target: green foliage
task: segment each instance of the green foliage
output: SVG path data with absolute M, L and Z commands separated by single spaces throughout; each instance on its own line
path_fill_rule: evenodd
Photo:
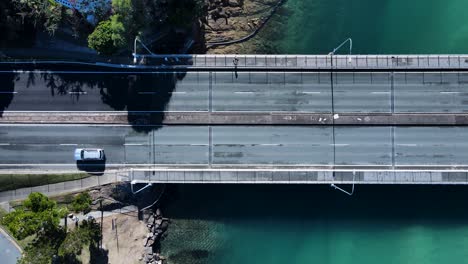
M 53 256 L 57 254 L 57 251 L 53 244 L 45 240 L 41 240 L 41 242 L 34 241 L 31 245 L 27 246 L 24 250 L 22 258 L 18 260 L 17 264 L 48 264 L 52 263 Z
M 23 257 L 17 262 L 20 264 L 51 264 L 55 258 L 58 263 L 66 263 L 68 264 L 81 263 L 78 258 L 83 248 L 88 247 L 91 249 L 96 249 L 101 238 L 100 226 L 94 221 L 83 221 L 79 227 L 66 234 L 63 229 L 57 229 L 46 234 L 42 232 L 38 233 L 37 238 L 32 241 L 24 250 Z
M 112 6 L 114 10 L 115 13 L 123 15 L 130 15 L 133 11 L 132 1 L 130 0 L 112 0 Z
M 123 34 L 125 30 L 123 25 L 120 19 L 120 15 L 113 15 L 110 19 L 106 21 L 100 22 L 93 32 L 88 38 L 88 46 L 93 49 L 94 49 L 100 53 L 109 55 L 115 53 L 117 50 L 125 45 L 125 38 Z
M 89 177 L 89 174 L 85 173 L 66 173 L 64 174 L 5 174 L 0 177 L 0 191 L 13 190 L 22 188 L 31 187 L 50 184 L 68 181 L 77 180 Z
M 83 248 L 87 246 L 93 254 L 103 254 L 97 248 L 101 237 L 100 226 L 94 220 L 90 221 L 82 221 L 81 225 L 67 234 L 63 228 L 59 227 L 59 219 L 67 214 L 66 208 L 58 208 L 55 202 L 42 194 L 38 193 L 31 193 L 23 203 L 24 209 L 19 209 L 7 214 L 2 213 L 1 224 L 5 225 L 17 239 L 23 239 L 34 234 L 32 242 L 25 247 L 22 258 L 18 260 L 18 264 L 39 264 L 62 263 L 81 263 L 78 258 Z M 91 199 L 88 193 L 84 193 L 75 197 L 73 204 L 78 208 L 85 208 L 90 205 Z
M 88 213 L 91 209 L 90 204 L 91 206 L 92 200 L 90 196 L 87 192 L 83 192 L 85 193 L 81 193 L 74 197 L 74 198 L 71 205 L 71 210 L 78 212 Z
M 100 226 L 94 221 L 88 221 L 84 220 L 80 226 L 69 233 L 67 235 L 65 239 L 60 246 L 58 250 L 58 255 L 68 263 L 73 262 L 77 255 L 80 255 L 82 250 L 85 246 L 93 247 L 97 247 L 101 236 L 100 230 Z
M 24 17 L 32 20 L 35 25 L 42 24 L 49 33 L 53 35 L 57 29 L 62 20 L 64 13 L 64 7 L 54 1 L 46 0 L 12 0 L 14 4 L 20 13 L 24 14 Z
M 110 17 L 111 22 L 110 27 L 111 28 L 112 36 L 111 36 L 113 43 L 116 48 L 120 48 L 124 46 L 125 44 L 125 39 L 124 35 L 126 30 L 125 29 L 123 24 L 121 21 L 121 15 L 114 15 Z
M 57 208 L 56 203 L 40 193 L 31 193 L 22 205 L 28 210 L 19 209 L 5 215 L 1 221 L 2 224 L 6 226 L 17 239 L 24 239 L 24 238 L 40 231 L 46 232 L 53 232 L 59 228 L 59 221 L 61 217 L 65 216 L 67 212 L 66 209 L 61 208 Z
M 24 206 L 28 209 L 35 213 L 42 212 L 46 210 L 52 209 L 56 207 L 56 205 L 55 201 L 49 199 L 48 197 L 41 193 L 37 192 L 32 192 L 28 197 L 23 203 Z

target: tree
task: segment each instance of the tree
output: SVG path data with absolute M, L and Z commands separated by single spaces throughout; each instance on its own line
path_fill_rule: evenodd
M 63 16 L 63 6 L 51 0 L 12 0 L 17 9 L 25 14 L 27 18 L 30 18 L 36 26 L 42 24 L 45 29 L 51 34 L 53 35 L 57 29 L 62 20 Z
M 114 15 L 110 17 L 111 22 L 110 27 L 111 27 L 112 35 L 112 39 L 113 43 L 116 48 L 120 48 L 124 46 L 126 41 L 125 40 L 125 35 L 124 37 L 125 31 L 126 31 L 122 22 L 121 21 L 121 15 Z
M 132 1 L 130 0 L 113 0 L 112 3 L 112 7 L 115 13 L 129 16 L 133 11 Z
M 88 221 L 84 220 L 81 225 L 77 228 L 68 233 L 66 237 L 58 249 L 58 255 L 62 258 L 64 263 L 72 263 L 76 260 L 78 255 L 81 255 L 82 249 L 87 246 L 91 249 L 92 247 L 97 248 L 99 242 L 101 237 L 100 226 L 94 220 Z
M 43 194 L 38 192 L 32 192 L 28 197 L 23 203 L 24 206 L 28 209 L 35 213 L 41 212 L 52 209 L 56 207 L 56 203 Z
M 110 19 L 106 21 L 100 22 L 93 32 L 88 38 L 88 46 L 93 49 L 94 49 L 100 53 L 110 55 L 116 52 L 117 50 L 125 45 L 125 39 L 123 34 L 125 30 L 123 25 L 120 21 L 120 15 L 113 15 Z
M 74 198 L 71 205 L 71 209 L 76 212 L 82 212 L 86 214 L 87 213 L 91 210 L 91 207 L 90 207 L 92 200 L 90 196 L 87 192 L 83 192 L 85 193 L 81 193 L 74 197 Z
M 7 227 L 17 239 L 22 239 L 40 231 L 47 233 L 55 232 L 59 227 L 60 218 L 66 215 L 67 210 L 63 208 L 57 208 L 56 203 L 41 193 L 31 193 L 23 203 L 23 205 L 26 210 L 20 209 L 14 211 L 6 215 L 0 222 Z

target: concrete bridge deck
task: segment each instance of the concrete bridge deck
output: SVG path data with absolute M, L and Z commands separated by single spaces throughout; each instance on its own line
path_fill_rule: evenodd
M 238 69 L 247 68 L 268 68 L 272 69 L 277 68 L 314 69 L 346 69 L 350 70 L 373 69 L 413 70 L 422 69 L 468 69 L 468 55 L 465 54 L 461 55 L 239 55 L 230 54 L 226 55 L 165 55 L 147 56 L 143 55 L 139 56 L 140 59 L 145 58 L 148 64 L 169 66 L 174 65 L 196 67 L 202 67 L 231 68 L 237 65 Z M 140 60 L 138 65 L 144 65 Z
M 191 55 L 171 54 L 173 55 L 138 55 L 137 63 L 130 65 L 124 64 L 76 62 L 64 61 L 8 61 L 0 62 L 0 70 L 22 69 L 26 70 L 39 69 L 46 69 L 50 70 L 59 69 L 63 70 L 76 69 L 98 69 L 102 67 L 107 67 L 111 70 L 131 70 L 137 69 L 142 70 L 146 69 L 150 70 L 159 69 L 211 70 L 216 69 L 221 71 L 236 68 L 240 71 L 247 70 L 296 70 L 300 69 L 305 71 L 310 70 L 353 70 L 357 71 L 364 70 L 392 70 L 397 71 L 404 70 L 408 71 L 419 70 L 468 70 L 468 54 L 452 55 L 245 55 L 241 54 L 213 55 L 207 54 L 199 55 L 195 54 Z
M 310 169 L 228 169 L 188 169 L 160 168 L 158 169 L 133 169 L 129 171 L 129 179 L 134 183 L 173 183 L 212 184 L 216 183 L 233 184 L 422 184 L 445 185 L 464 185 L 468 184 L 468 170 L 454 170 L 450 171 L 444 170 L 371 170 L 356 169 L 352 170 Z
M 69 155 L 76 147 L 104 147 L 108 156 L 109 167 L 142 168 L 131 172 L 134 181 L 202 183 L 352 183 L 386 184 L 399 183 L 432 184 L 468 184 L 466 140 L 468 117 L 468 55 L 434 56 L 368 56 L 198 55 L 188 56 L 160 56 L 155 59 L 164 64 L 156 67 L 148 65 L 70 64 L 53 62 L 16 64 L 15 74 L 78 74 L 82 80 L 103 74 L 132 76 L 150 74 L 156 79 L 163 75 L 176 77 L 178 72 L 185 72 L 185 77 L 177 81 L 165 106 L 163 124 L 179 125 L 154 129 L 148 134 L 136 132 L 126 126 L 108 128 L 79 126 L 67 127 L 41 126 L 28 128 L 3 126 L 1 130 L 7 132 L 0 143 L 3 170 L 17 166 L 40 169 L 54 166 L 75 167 Z M 13 99 L 3 116 L 4 123 L 67 123 L 64 117 L 70 119 L 68 123 L 117 124 L 123 125 L 133 113 L 155 114 L 147 109 L 115 111 L 100 101 L 101 90 L 85 87 L 80 100 L 73 104 L 59 96 L 52 98 L 43 97 L 42 88 L 22 88 L 15 86 Z M 141 92 L 136 101 L 149 97 L 148 92 L 156 91 L 158 86 L 143 86 L 134 91 Z M 53 107 L 68 107 L 64 113 L 55 112 Z M 54 69 L 41 72 L 35 69 L 47 69 L 52 64 Z M 1 74 L 11 74 L 10 68 Z M 304 127 L 299 125 L 318 125 Z
M 174 70 L 162 72 L 154 70 L 148 72 L 140 71 L 113 72 L 91 71 L 64 71 L 0 72 L 0 81 L 12 84 L 0 87 L 1 109 L 5 108 L 0 123 L 53 123 L 128 124 L 130 119 L 140 121 L 148 125 L 173 124 L 201 124 L 212 125 L 223 124 L 242 125 L 249 124 L 272 125 L 277 124 L 300 125 L 418 125 L 468 125 L 468 72 L 459 70 L 428 72 L 389 71 L 374 72 L 370 70 L 359 72 L 308 71 L 245 71 L 241 72 L 199 71 L 180 72 Z

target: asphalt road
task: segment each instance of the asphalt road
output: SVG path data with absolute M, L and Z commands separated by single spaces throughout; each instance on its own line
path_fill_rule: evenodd
M 0 80 L 3 85 L 0 88 L 0 110 L 11 111 L 261 111 L 332 112 L 332 89 L 335 112 L 347 113 L 409 113 L 413 112 L 426 113 L 462 113 L 468 111 L 468 73 L 463 72 L 389 73 L 384 72 L 368 73 L 333 73 L 333 78 L 330 73 L 256 72 L 205 72 L 128 74 L 124 73 L 39 73 L 0 73 Z
M 0 125 L 0 169 L 9 169 L 18 165 L 22 168 L 40 168 L 46 166 L 76 167 L 73 157 L 74 148 L 104 148 L 107 156 L 106 166 L 165 164 L 170 165 L 218 165 L 304 165 L 308 166 L 323 165 L 354 166 L 435 166 L 468 165 L 468 127 L 336 127 L 334 138 L 332 127 L 268 126 L 164 126 L 149 133 L 137 133 L 130 126 L 41 125 Z

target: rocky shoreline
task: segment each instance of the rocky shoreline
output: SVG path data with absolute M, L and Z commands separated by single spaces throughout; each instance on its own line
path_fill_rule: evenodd
M 170 219 L 162 217 L 161 209 L 157 208 L 154 213 L 152 211 L 146 218 L 146 225 L 149 231 L 146 238 L 144 245 L 145 248 L 142 256 L 140 259 L 143 263 L 154 264 L 161 264 L 165 263 L 166 258 L 160 255 L 160 245 L 161 241 L 167 237 L 167 228 L 168 230 Z
M 257 31 L 270 16 L 275 6 L 283 3 L 283 0 L 240 0 L 218 1 L 207 0 L 205 7 L 205 14 L 209 14 L 204 24 L 205 28 L 205 42 L 208 48 L 206 53 L 213 54 L 258 53 L 265 53 L 264 47 L 258 43 L 258 40 L 251 40 L 241 43 L 219 46 L 210 46 L 209 43 L 224 42 L 241 39 Z

